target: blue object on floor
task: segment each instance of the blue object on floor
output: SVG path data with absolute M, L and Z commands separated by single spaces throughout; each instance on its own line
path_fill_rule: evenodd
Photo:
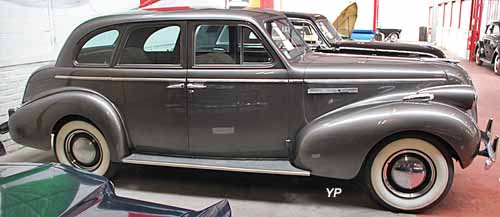
M 351 39 L 356 40 L 372 40 L 374 38 L 375 34 L 372 30 L 368 30 L 356 29 L 352 31 Z

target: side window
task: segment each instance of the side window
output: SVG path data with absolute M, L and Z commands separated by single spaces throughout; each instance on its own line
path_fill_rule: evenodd
M 127 40 L 126 44 L 121 53 L 119 64 L 180 64 L 180 37 L 181 27 L 176 25 L 165 26 L 165 25 L 160 26 L 156 25 L 154 26 L 150 26 L 137 28 L 132 31 L 131 32 Z
M 252 30 L 244 26 L 234 25 L 214 24 L 212 25 L 200 25 L 196 28 L 195 35 L 195 64 L 245 64 L 266 63 L 270 63 L 272 59 L 262 42 Z
M 272 62 L 272 58 L 269 53 L 266 49 L 261 40 L 252 30 L 246 27 L 242 27 L 243 37 L 243 63 L 270 63 Z
M 294 27 L 299 33 L 303 38 L 305 42 L 309 45 L 316 45 L 319 38 L 318 35 L 313 27 L 309 24 L 301 22 L 295 22 L 297 23 L 293 23 Z
M 493 27 L 492 34 L 496 35 L 500 35 L 500 25 L 493 25 Z
M 116 30 L 110 30 L 98 34 L 89 39 L 83 46 L 80 51 L 76 59 L 78 63 L 101 64 L 109 64 L 111 59 L 112 54 L 117 43 L 117 39 L 120 33 Z

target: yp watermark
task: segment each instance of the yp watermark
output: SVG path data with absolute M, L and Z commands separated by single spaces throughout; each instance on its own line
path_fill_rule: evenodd
M 342 188 L 326 188 L 326 190 L 328 198 L 335 198 L 341 194 L 342 194 Z

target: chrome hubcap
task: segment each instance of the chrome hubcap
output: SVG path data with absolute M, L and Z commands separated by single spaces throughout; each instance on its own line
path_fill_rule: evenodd
M 386 162 L 384 166 L 383 175 L 384 184 L 389 191 L 398 197 L 409 198 L 415 198 L 424 194 L 430 190 L 435 180 L 435 168 L 429 157 L 422 153 L 414 150 L 405 150 L 397 153 L 390 157 Z
M 96 170 L 101 162 L 102 152 L 100 148 L 100 145 L 95 137 L 90 133 L 84 130 L 75 130 L 69 134 L 66 138 L 65 145 L 65 152 L 68 159 L 73 166 L 90 171 Z

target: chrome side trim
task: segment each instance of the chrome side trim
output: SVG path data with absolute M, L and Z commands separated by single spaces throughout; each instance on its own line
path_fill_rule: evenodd
M 391 79 L 375 79 L 377 78 L 371 79 L 321 79 L 317 78 L 319 79 L 305 79 L 304 81 L 305 83 L 318 84 L 343 84 L 348 83 L 346 84 L 363 83 L 386 83 L 390 82 L 405 83 L 417 82 L 430 81 L 446 81 L 446 79 L 444 78 L 413 78 Z
M 271 174 L 280 175 L 303 176 L 310 176 L 310 171 L 291 171 L 264 169 L 260 169 L 240 168 L 234 167 L 216 166 L 208 165 L 192 164 L 184 163 L 164 162 L 152 161 L 133 159 L 128 159 L 126 158 L 121 161 L 124 163 L 143 165 L 161 166 L 181 168 L 196 169 L 213 170 L 222 171 L 241 172 L 250 173 Z
M 107 77 L 101 76 L 103 77 L 97 76 L 73 76 L 57 75 L 53 78 L 57 79 L 72 80 L 76 80 L 97 81 L 122 81 L 149 82 L 185 82 L 185 78 L 157 78 L 135 77 L 113 77 L 105 76 Z
M 188 78 L 187 81 L 189 82 L 193 82 L 206 83 L 204 82 L 213 83 L 289 83 L 289 79 L 269 79 L 265 78 L 261 79 L 235 79 L 215 78 Z
M 349 94 L 354 93 L 358 93 L 358 88 L 309 88 L 307 92 L 309 93 L 307 94 L 338 94 L 347 93 Z

